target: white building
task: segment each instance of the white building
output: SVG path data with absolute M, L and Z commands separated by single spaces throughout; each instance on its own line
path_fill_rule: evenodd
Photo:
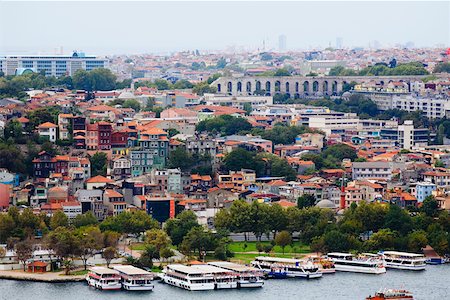
M 391 180 L 392 176 L 392 167 L 391 163 L 387 162 L 352 162 L 352 179 L 355 180 L 379 179 Z
M 58 126 L 50 122 L 46 122 L 38 126 L 38 130 L 39 136 L 46 138 L 51 142 L 56 142 L 57 136 L 57 128 Z
M 25 72 L 30 71 L 38 73 L 44 71 L 47 76 L 72 76 L 77 70 L 82 69 L 88 71 L 98 68 L 108 68 L 108 60 L 94 56 L 87 56 L 83 53 L 74 52 L 71 56 L 67 55 L 29 55 L 25 56 L 17 55 L 9 55 L 4 57 L 0 57 L 0 66 L 5 75 L 11 75 L 22 74 Z

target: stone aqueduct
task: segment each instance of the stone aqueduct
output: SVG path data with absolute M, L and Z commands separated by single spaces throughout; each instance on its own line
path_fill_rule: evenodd
M 237 78 L 229 77 L 222 77 L 211 83 L 211 86 L 216 86 L 218 94 L 225 94 L 234 96 L 247 95 L 273 95 L 279 93 L 284 93 L 296 98 L 308 96 L 330 96 L 342 93 L 344 84 L 354 81 L 358 83 L 372 81 L 385 85 L 393 81 L 402 81 L 408 83 L 419 80 L 427 76 L 336 76 L 314 77 L 294 76 L 272 77 L 262 77 L 254 76 L 252 77 L 241 77 Z

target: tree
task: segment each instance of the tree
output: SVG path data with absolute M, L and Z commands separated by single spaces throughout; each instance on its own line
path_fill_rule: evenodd
M 427 245 L 428 241 L 426 234 L 423 230 L 418 230 L 420 231 L 414 231 L 409 234 L 408 234 L 407 238 L 408 242 L 408 250 L 412 252 L 421 252 L 423 248 Z
M 367 247 L 369 250 L 376 251 L 381 249 L 386 250 L 393 249 L 394 247 L 395 241 L 397 237 L 396 234 L 389 229 L 382 229 L 377 232 L 373 234 L 367 242 Z
M 98 224 L 98 220 L 97 219 L 92 212 L 92 211 L 85 212 L 87 213 L 77 215 L 74 219 L 72 223 L 76 228 L 82 227 L 85 226 L 94 225 Z
M 87 268 L 87 260 L 91 257 L 98 251 L 102 249 L 104 244 L 104 237 L 99 228 L 94 226 L 90 226 L 88 227 L 84 227 L 78 230 L 77 235 L 79 242 L 80 257 L 83 262 L 85 271 Z
M 180 247 L 189 253 L 189 252 L 193 251 L 197 251 L 199 259 L 202 260 L 207 251 L 213 251 L 217 246 L 217 241 L 214 236 L 210 231 L 206 231 L 201 227 L 194 227 L 186 234 Z
M 344 144 L 337 144 L 329 147 L 325 150 L 322 153 L 322 157 L 327 158 L 325 157 L 331 156 L 340 161 L 341 161 L 346 158 L 347 159 L 351 159 L 353 162 L 358 156 L 356 150 L 356 149 L 348 145 Z
M 283 253 L 284 255 L 285 247 L 288 245 L 292 243 L 292 238 L 291 234 L 287 231 L 280 231 L 275 237 L 275 243 L 282 248 Z
M 99 90 L 102 91 L 106 91 L 115 89 L 116 85 L 116 76 L 108 69 L 102 68 L 98 68 L 90 71 L 86 71 L 81 69 L 76 71 L 72 78 L 73 85 L 75 89 L 79 89 L 91 92 Z
M 175 255 L 174 254 L 173 250 L 167 247 L 165 248 L 161 248 L 159 252 L 159 255 L 161 259 L 163 259 L 167 260 L 171 257 Z
M 26 168 L 24 162 L 24 158 L 22 152 L 15 144 L 11 143 L 6 143 L 0 142 L 0 166 L 7 169 L 11 172 L 24 174 L 26 172 Z
M 115 257 L 116 259 L 117 253 L 116 248 L 112 247 L 108 247 L 104 249 L 103 253 L 103 257 L 106 261 L 106 262 L 108 269 L 111 262 Z
M 168 166 L 170 168 L 179 168 L 183 171 L 186 171 L 190 169 L 194 164 L 195 163 L 192 157 L 186 150 L 184 147 L 177 147 L 177 148 L 169 153 Z
M 73 231 L 65 227 L 58 227 L 49 233 L 46 237 L 45 242 L 48 248 L 53 250 L 56 256 L 62 261 L 65 266 L 65 275 L 69 274 L 71 265 L 70 263 L 74 257 L 80 254 L 80 241 L 75 235 Z
M 421 211 L 425 213 L 426 215 L 430 217 L 434 217 L 438 215 L 439 205 L 434 196 L 430 195 L 431 196 L 426 197 L 423 202 L 422 204 Z
M 4 129 L 4 139 L 7 140 L 10 138 L 21 144 L 25 142 L 23 138 L 23 129 L 21 123 L 19 122 L 15 119 L 8 121 Z
M 334 251 L 340 252 L 344 252 L 349 250 L 349 244 L 348 239 L 346 235 L 336 230 L 332 230 L 324 234 L 323 239 L 324 249 L 329 252 Z
M 245 118 L 230 116 L 232 115 L 223 115 L 202 121 L 197 124 L 196 130 L 200 132 L 216 132 L 220 133 L 224 135 L 230 135 L 235 134 L 241 131 L 248 131 L 253 127 Z
M 11 236 L 16 226 L 16 224 L 14 221 L 13 217 L 9 214 L 0 214 L 0 242 L 3 243 L 7 241 Z
M 218 88 L 210 86 L 207 82 L 202 82 L 197 84 L 193 87 L 193 92 L 198 95 L 202 96 L 206 93 L 216 93 Z
M 274 75 L 275 76 L 291 76 L 291 73 L 285 68 L 279 68 L 281 69 L 277 69 Z
M 103 175 L 101 176 L 106 176 L 107 166 L 107 157 L 106 153 L 102 152 L 97 152 L 90 158 L 91 168 L 91 172 L 92 176 Z
M 288 224 L 288 220 L 286 210 L 277 203 L 273 203 L 275 204 L 270 205 L 268 209 L 269 227 L 275 234 L 278 232 L 286 229 Z
M 233 232 L 240 233 L 244 233 L 245 242 L 247 239 L 247 233 L 252 231 L 253 229 L 252 209 L 250 205 L 246 202 L 242 200 L 238 200 L 233 202 L 229 209 L 230 213 L 231 224 L 231 228 L 233 228 Z
M 433 73 L 450 73 L 450 63 L 440 63 L 436 65 L 433 71 Z
M 123 108 L 132 108 L 135 112 L 139 112 L 141 109 L 141 105 L 139 101 L 135 99 L 126 99 L 122 105 Z
M 156 247 L 155 245 L 150 244 L 146 244 L 144 250 L 141 254 L 140 261 L 141 264 L 145 266 L 149 266 L 151 268 L 153 265 L 153 259 L 155 259 L 159 258 L 159 252 Z
M 68 218 L 64 212 L 62 211 L 56 211 L 52 216 L 50 220 L 50 226 L 52 230 L 53 230 L 61 226 L 66 227 L 68 226 Z
M 190 82 L 187 80 L 182 79 L 175 82 L 173 86 L 173 89 L 190 89 L 194 87 L 194 85 Z
M 245 113 L 248 117 L 250 115 L 252 111 L 253 111 L 252 106 L 250 102 L 245 102 L 243 106 L 243 109 L 247 112 Z
M 123 233 L 132 234 L 136 236 L 150 229 L 160 227 L 157 221 L 153 219 L 147 214 L 143 211 L 134 211 L 132 212 L 126 211 L 114 216 L 110 216 L 105 219 L 100 225 L 100 229 L 103 231 L 114 231 L 119 233 Z
M 250 169 L 255 170 L 257 174 L 262 173 L 264 166 L 262 161 L 256 158 L 256 153 L 254 152 L 248 151 L 244 149 L 239 147 L 232 151 L 227 154 L 224 159 L 223 164 L 224 168 L 227 170 L 237 171 L 243 169 Z
M 303 208 L 313 206 L 315 205 L 316 199 L 314 195 L 310 194 L 303 194 L 302 196 L 298 197 L 297 201 L 297 205 L 299 208 Z
M 169 248 L 171 244 L 171 241 L 168 235 L 165 231 L 160 229 L 155 228 L 147 231 L 146 230 L 145 239 L 146 244 L 150 245 L 154 245 L 157 251 L 160 252 L 162 248 L 163 249 L 165 248 Z
M 18 242 L 15 246 L 15 251 L 18 261 L 22 263 L 23 264 L 24 272 L 26 269 L 26 263 L 28 259 L 32 258 L 33 252 L 33 248 L 32 244 L 28 241 L 20 241 L 22 242 Z
M 167 220 L 164 229 L 170 237 L 171 240 L 174 245 L 180 245 L 184 237 L 192 228 L 200 226 L 197 221 L 197 216 L 191 211 L 184 211 L 175 217 L 177 218 Z

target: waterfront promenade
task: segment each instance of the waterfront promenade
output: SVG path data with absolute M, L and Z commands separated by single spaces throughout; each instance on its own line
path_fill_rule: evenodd
M 8 279 L 25 281 L 46 282 L 76 282 L 85 280 L 85 275 L 64 275 L 64 271 L 58 272 L 34 273 L 30 273 L 19 270 L 0 270 L 0 279 Z

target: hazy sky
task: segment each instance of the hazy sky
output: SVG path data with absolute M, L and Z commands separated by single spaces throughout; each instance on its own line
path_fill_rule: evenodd
M 337 37 L 342 37 L 344 46 L 366 46 L 375 40 L 387 46 L 412 41 L 417 46 L 434 46 L 439 43 L 450 47 L 450 2 L 416 2 L 412 1 L 394 2 L 201 2 L 120 2 L 116 1 L 88 2 L 21 2 L 0 0 L 0 54 L 23 53 L 53 53 L 55 48 L 62 46 L 66 54 L 75 49 L 94 54 L 112 54 L 175 51 L 189 49 L 224 49 L 230 46 L 262 47 L 262 41 L 266 40 L 266 48 L 277 48 L 279 34 L 287 35 L 287 49 L 299 49 L 320 46 L 335 45 Z

